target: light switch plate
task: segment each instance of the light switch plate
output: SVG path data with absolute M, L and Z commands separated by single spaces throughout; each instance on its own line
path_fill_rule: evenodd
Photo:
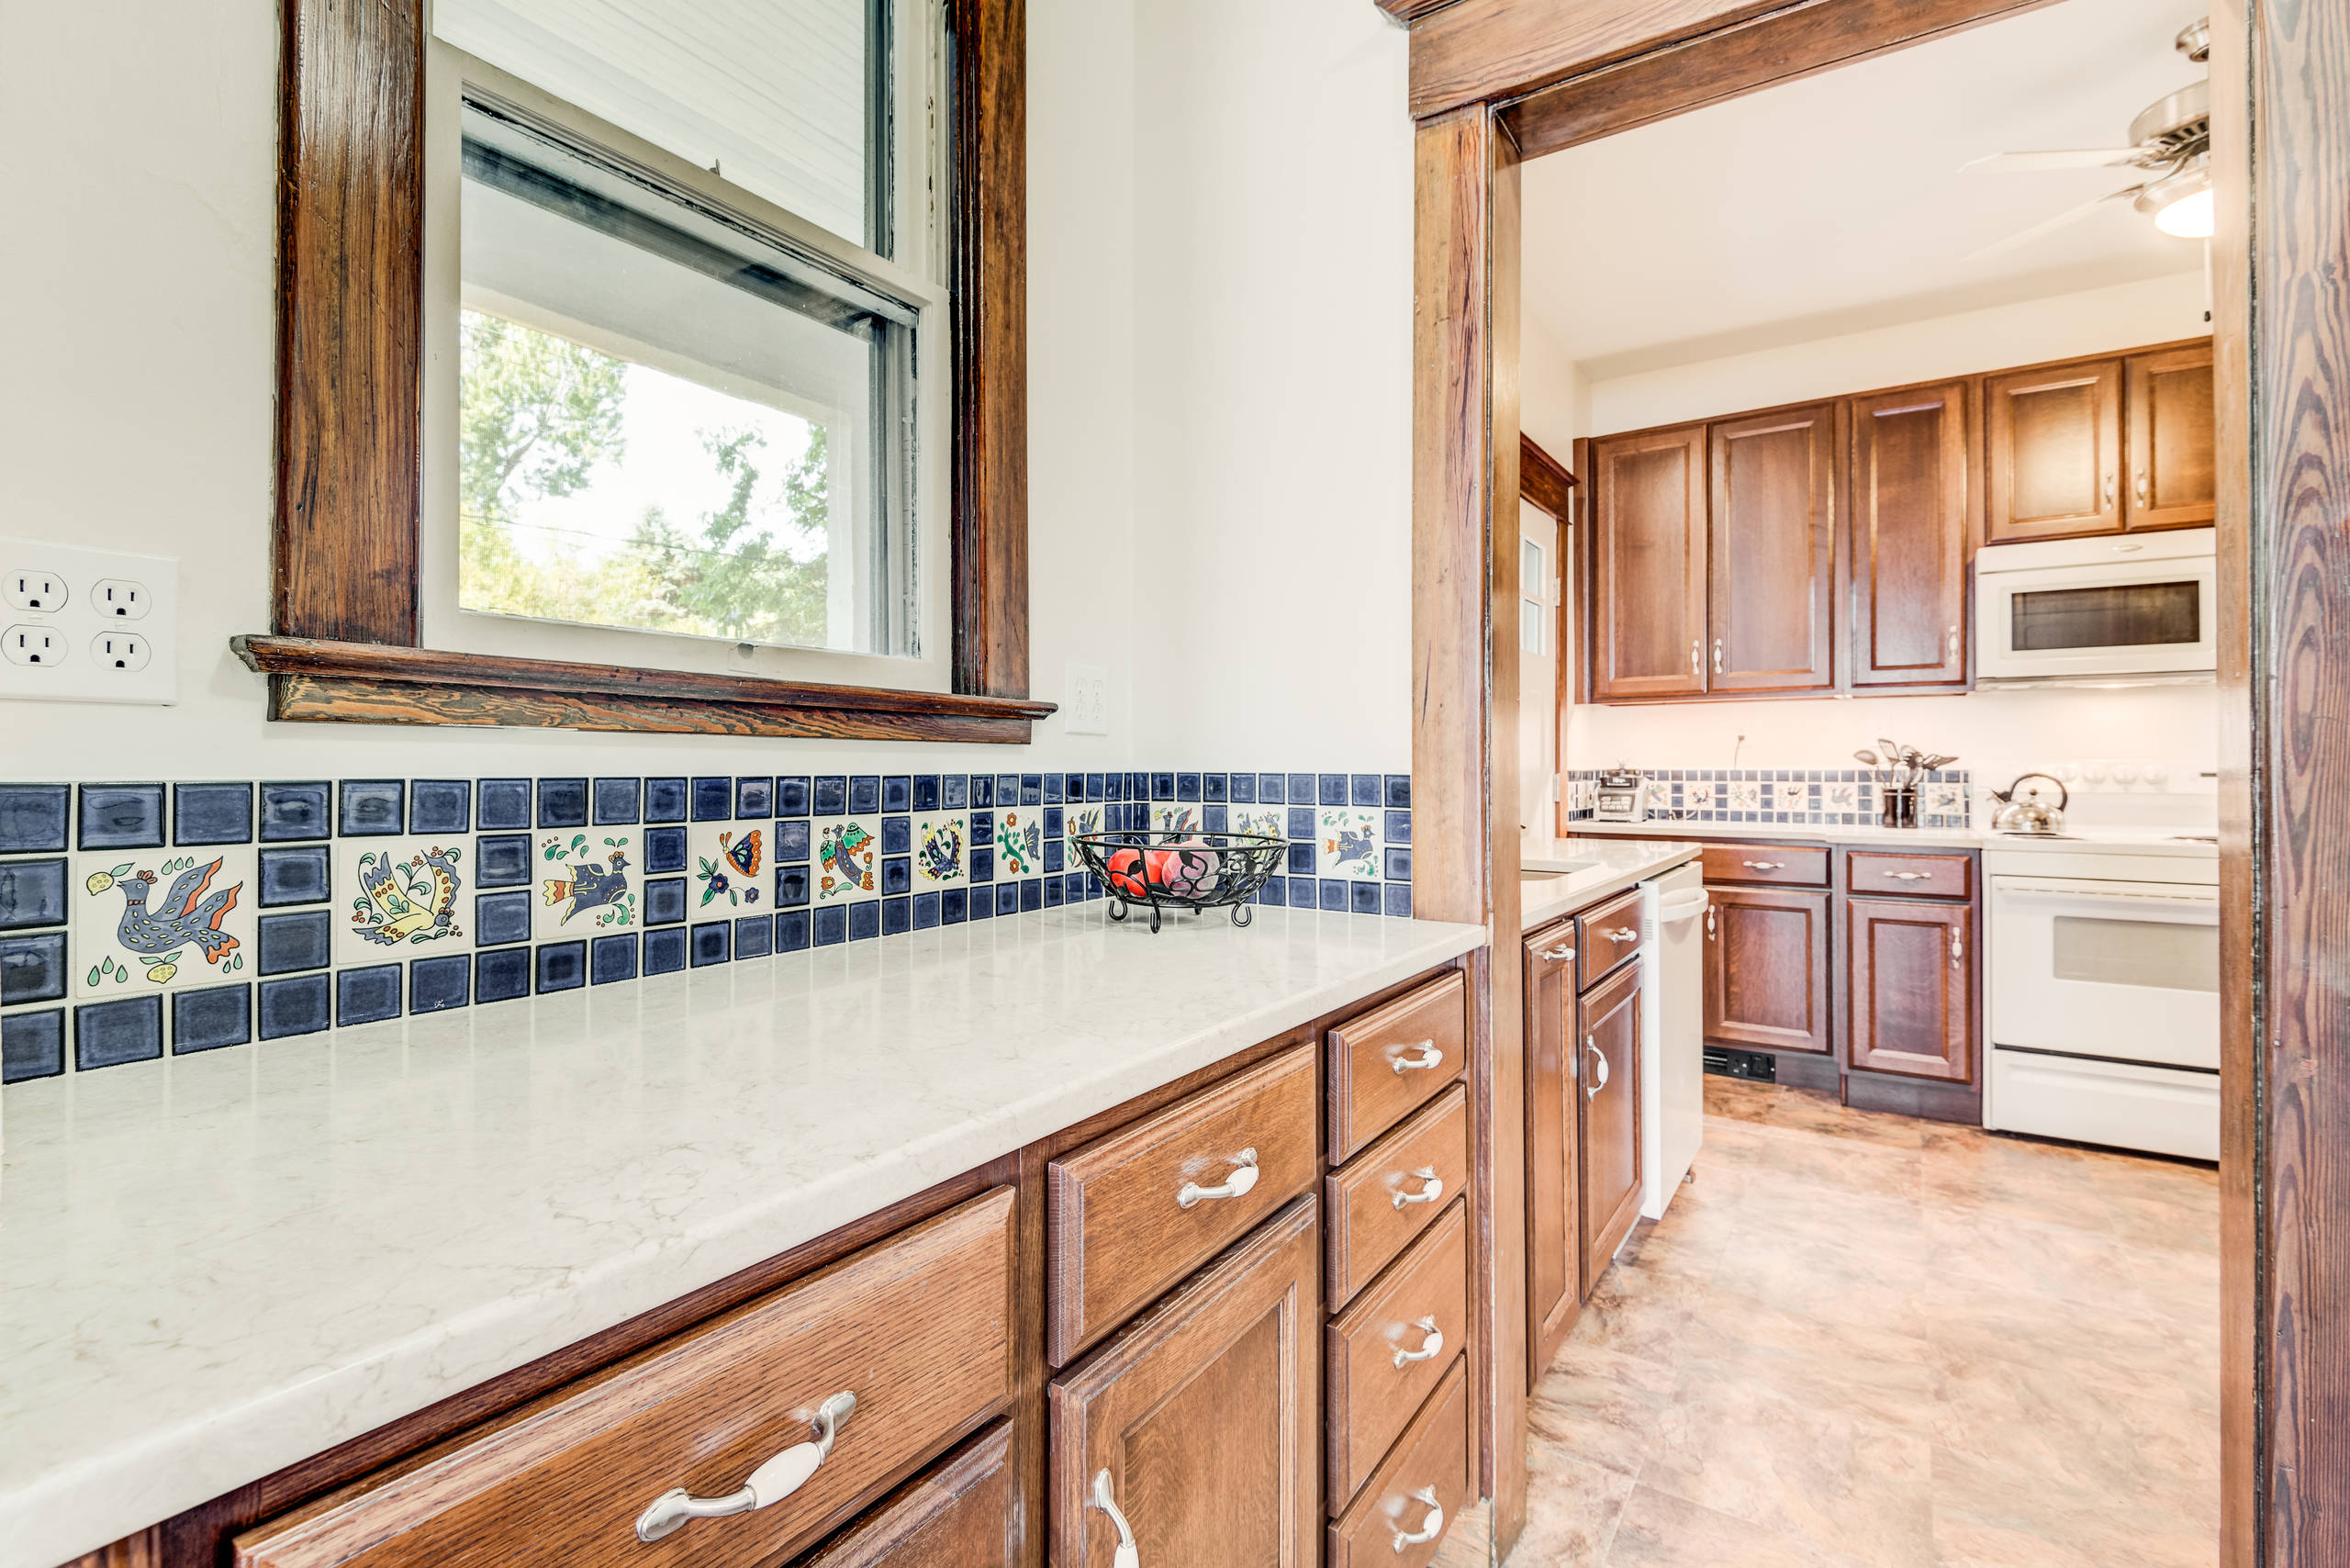
M 177 559 L 0 538 L 0 699 L 168 705 L 177 700 L 176 618 Z
M 1105 666 L 1071 662 L 1066 666 L 1066 696 L 1062 707 L 1065 733 L 1074 734 L 1107 735 L 1110 732 L 1107 715 L 1108 672 Z

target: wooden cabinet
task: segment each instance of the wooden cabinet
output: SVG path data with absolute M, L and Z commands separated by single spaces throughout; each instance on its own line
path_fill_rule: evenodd
M 1641 1193 L 1642 1148 L 1640 1136 L 1642 991 L 1639 968 L 1629 965 L 1583 996 L 1578 1010 L 1579 1144 L 1582 1156 L 1580 1245 L 1584 1286 L 1598 1279 L 1638 1219 Z
M 1456 1085 L 1326 1180 L 1327 1289 L 1331 1311 L 1340 1310 L 1441 1213 L 1445 1199 L 1466 1189 L 1470 1173 L 1469 1118 L 1465 1086 Z
M 1328 1326 L 1326 1337 L 1328 1479 L 1328 1510 L 1334 1518 L 1344 1511 L 1465 1345 L 1469 1308 L 1467 1207 L 1458 1199 L 1401 1260 Z
M 1329 1158 L 1334 1164 L 1348 1159 L 1459 1076 L 1467 1061 L 1467 984 L 1457 971 L 1328 1031 L 1329 1106 Z
M 1057 1568 L 1111 1568 L 1123 1534 L 1129 1532 L 1143 1564 L 1250 1564 L 1254 1568 L 1313 1568 L 1320 1551 L 1319 1238 L 1315 1201 L 1308 1195 L 1284 1208 L 1205 1271 L 1123 1329 L 1051 1386 L 1050 1556 Z
M 2131 356 L 2125 363 L 2128 484 L 2124 512 L 2126 527 L 2135 530 L 2212 524 L 2216 515 L 2215 420 L 2211 346 L 2207 342 Z
M 1744 1048 L 1823 1053 L 1831 1049 L 1830 1006 L 1830 891 L 1764 886 L 1708 884 L 1710 902 L 1705 916 L 1705 1031 L 1707 1038 Z
M 1847 1069 L 1966 1083 L 1973 1078 L 1975 922 L 1972 903 L 1855 895 L 1844 900 L 1848 987 Z
M 1022 1542 L 1018 1485 L 1011 1457 L 1012 1424 L 1000 1422 L 881 1504 L 804 1564 L 804 1568 L 1018 1568 Z
M 1985 381 L 1986 543 L 2007 543 L 2120 531 L 2121 527 L 2122 367 L 2120 359 L 2100 359 L 1994 375 Z
M 1329 1527 L 1327 1568 L 1427 1568 L 1440 1551 L 1444 1530 L 1474 1495 L 1471 1468 L 1469 1390 L 1465 1366 L 1456 1360 L 1407 1431 L 1352 1506 Z M 1213 1560 L 1238 1563 L 1238 1557 Z
M 1573 923 L 1579 990 L 1586 990 L 1621 964 L 1630 961 L 1638 954 L 1641 934 L 1641 896 L 1638 889 L 1634 889 L 1576 914 Z
M 1579 1315 L 1582 1302 L 1577 1082 L 1569 1051 L 1579 1050 L 1574 921 L 1564 920 L 1544 928 L 1525 940 L 1526 1070 L 1528 1244 L 1528 1249 L 1529 1378 L 1536 1381 L 1553 1359 Z
M 1832 688 L 1831 631 L 1834 594 L 1835 405 L 1824 403 L 1717 423 L 1710 430 L 1709 637 L 1707 689 L 1713 692 L 1808 690 Z
M 1974 543 L 1972 465 L 1974 385 L 1964 380 L 1852 398 L 1849 404 L 1850 463 L 1851 684 L 1854 689 L 1964 683 L 1967 678 L 1967 573 Z
M 1691 426 L 1594 442 L 1593 554 L 1595 597 L 1592 633 L 1594 690 L 1599 700 L 1706 692 L 1705 649 L 1707 618 L 1707 428 Z

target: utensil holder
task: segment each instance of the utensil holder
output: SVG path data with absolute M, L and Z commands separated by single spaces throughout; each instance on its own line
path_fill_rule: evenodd
M 1918 790 L 1915 786 L 1886 787 L 1880 790 L 1882 825 L 1888 828 L 1916 828 L 1919 824 L 1919 806 Z

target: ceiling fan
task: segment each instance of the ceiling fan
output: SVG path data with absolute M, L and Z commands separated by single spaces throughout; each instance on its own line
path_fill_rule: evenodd
M 1976 254 L 2003 252 L 2069 225 L 2117 201 L 2128 200 L 2165 232 L 2183 238 L 2206 239 L 2213 232 L 2214 213 L 2210 168 L 2210 90 L 2208 79 L 2191 84 L 2149 105 L 2132 121 L 2127 146 L 2116 148 L 2004 152 L 1974 161 L 1963 168 L 2016 172 L 2096 167 L 2132 168 L 2147 172 L 2152 178 L 2098 197 L 2008 237 Z M 2177 51 L 2198 64 L 2208 62 L 2210 50 L 2209 17 L 2184 28 L 2174 42 Z

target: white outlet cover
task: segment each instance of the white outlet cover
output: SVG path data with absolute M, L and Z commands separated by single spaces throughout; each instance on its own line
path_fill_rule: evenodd
M 1107 735 L 1110 732 L 1107 711 L 1108 669 L 1099 665 L 1070 662 L 1066 666 L 1066 691 L 1062 708 L 1065 734 Z
M 171 706 L 177 701 L 177 559 L 0 537 L 0 581 L 12 583 L 20 573 L 39 572 L 59 580 L 66 592 L 56 608 L 32 611 L 0 603 L 0 632 L 32 626 L 52 634 L 66 649 L 66 658 L 53 666 L 31 666 L 0 658 L 0 702 L 26 700 Z M 98 593 L 101 584 L 111 589 L 111 601 L 118 608 L 134 588 L 142 610 L 126 616 L 108 610 L 109 595 Z M 129 656 L 100 658 L 106 637 L 129 645 Z

